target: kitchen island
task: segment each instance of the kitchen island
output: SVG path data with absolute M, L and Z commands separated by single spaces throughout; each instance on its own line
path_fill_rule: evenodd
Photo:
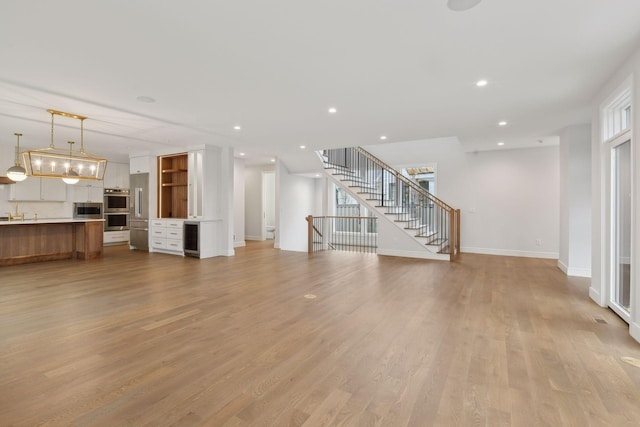
M 101 257 L 103 252 L 103 219 L 49 219 L 27 220 L 22 221 L 18 219 L 11 221 L 0 221 L 0 266 L 67 259 L 78 259 L 87 260 Z

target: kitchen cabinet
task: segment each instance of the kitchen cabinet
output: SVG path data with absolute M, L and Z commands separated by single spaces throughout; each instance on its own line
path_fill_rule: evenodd
M 161 252 L 180 255 L 184 255 L 183 246 L 183 231 L 184 221 L 179 219 L 154 219 L 150 221 L 151 225 L 150 233 L 151 235 L 151 239 L 150 252 Z
M 103 253 L 102 220 L 55 219 L 53 220 L 21 221 L 0 223 L 0 239 L 3 243 L 0 247 L 0 266 L 66 259 L 82 259 L 87 260 L 101 257 Z
M 204 186 L 203 166 L 204 154 L 204 150 L 196 150 L 188 152 L 188 168 L 189 172 L 188 177 L 188 218 L 195 219 L 202 218 L 203 214 Z
M 129 174 L 146 173 L 150 173 L 150 156 L 139 156 L 137 157 L 130 157 L 129 170 Z
M 103 240 L 105 245 L 128 244 L 130 237 L 130 230 L 121 230 L 119 231 L 108 231 L 104 232 L 104 236 Z
M 42 201 L 67 202 L 67 186 L 61 179 L 53 178 L 38 178 L 30 177 L 24 181 L 13 184 L 11 187 L 10 201 Z
M 187 218 L 188 192 L 188 186 L 190 182 L 189 164 L 187 154 L 183 153 L 158 157 L 158 218 Z
M 104 178 L 104 188 L 129 189 L 129 180 L 130 168 L 129 164 L 121 163 L 109 162 L 107 166 Z
M 77 184 L 73 185 L 70 191 L 72 191 L 72 202 L 103 202 L 103 185 L 101 181 L 96 181 L 80 180 Z
M 220 180 L 220 169 L 216 167 L 221 152 L 214 148 L 207 147 L 200 149 L 193 149 L 185 153 L 158 156 L 157 160 L 158 190 L 158 218 L 209 219 L 215 218 L 215 210 L 218 199 L 218 188 Z

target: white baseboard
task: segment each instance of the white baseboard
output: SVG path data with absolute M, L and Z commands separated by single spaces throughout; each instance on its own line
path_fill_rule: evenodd
M 242 247 L 246 246 L 246 242 L 244 240 L 242 241 L 235 241 L 234 244 L 234 248 L 237 247 Z
M 589 268 L 582 268 L 570 267 L 568 270 L 567 275 L 570 276 L 576 277 L 591 278 L 591 269 Z
M 602 307 L 606 307 L 606 304 L 601 303 L 601 296 L 600 292 L 592 287 L 590 287 L 589 290 L 589 297 L 597 304 Z
M 232 249 L 230 250 L 225 250 L 221 251 L 221 256 L 233 256 L 235 255 L 235 251 Z
M 634 339 L 640 343 L 640 324 L 639 324 L 635 322 L 631 322 L 629 330 L 630 330 L 630 334 Z
M 567 275 L 568 275 L 568 271 L 569 269 L 565 263 L 563 261 L 559 260 L 558 259 L 557 265 L 560 270 Z
M 377 248 L 377 255 L 391 256 L 413 258 L 428 259 L 446 261 L 450 259 L 449 255 L 443 254 L 437 254 L 427 251 L 409 251 L 389 249 Z
M 252 241 L 256 240 L 260 241 L 263 240 L 261 236 L 255 236 L 245 235 L 245 241 L 248 240 L 252 240 Z
M 462 247 L 460 252 L 467 253 L 471 253 L 491 255 L 506 256 L 523 257 L 534 258 L 555 259 L 559 258 L 559 252 L 538 252 L 528 251 L 512 250 L 498 249 L 486 248 L 466 247 Z
M 565 263 L 560 260 L 559 259 L 557 264 L 559 269 L 564 272 L 568 276 L 588 278 L 591 278 L 591 268 L 584 268 L 568 267 Z

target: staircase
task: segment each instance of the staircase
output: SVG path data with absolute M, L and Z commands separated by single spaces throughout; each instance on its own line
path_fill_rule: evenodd
M 459 253 L 460 243 L 460 211 L 453 208 L 367 151 L 359 147 L 331 149 L 318 152 L 325 168 L 325 172 L 334 182 L 381 218 L 404 232 L 420 245 L 413 246 L 424 252 L 419 257 L 453 261 Z

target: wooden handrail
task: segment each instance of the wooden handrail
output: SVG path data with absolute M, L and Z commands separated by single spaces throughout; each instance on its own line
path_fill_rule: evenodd
M 369 194 L 368 200 L 376 200 L 380 208 L 399 208 L 398 212 L 389 209 L 386 213 L 396 215 L 396 222 L 409 221 L 414 221 L 421 227 L 429 227 L 433 235 L 437 235 L 442 237 L 430 239 L 429 244 L 434 244 L 439 247 L 440 253 L 448 253 L 452 261 L 460 252 L 460 210 L 454 208 L 425 189 L 418 184 L 361 147 L 346 147 L 348 148 L 328 149 L 317 153 L 326 168 L 333 168 L 337 175 L 342 175 L 341 180 L 356 182 L 349 186 L 362 187 L 361 194 Z
M 401 181 L 412 188 L 420 194 L 426 197 L 448 211 L 453 210 L 451 206 L 427 191 L 404 176 L 396 170 L 372 154 L 360 147 L 353 147 L 356 151 L 368 158 L 379 166 L 385 169 Z

